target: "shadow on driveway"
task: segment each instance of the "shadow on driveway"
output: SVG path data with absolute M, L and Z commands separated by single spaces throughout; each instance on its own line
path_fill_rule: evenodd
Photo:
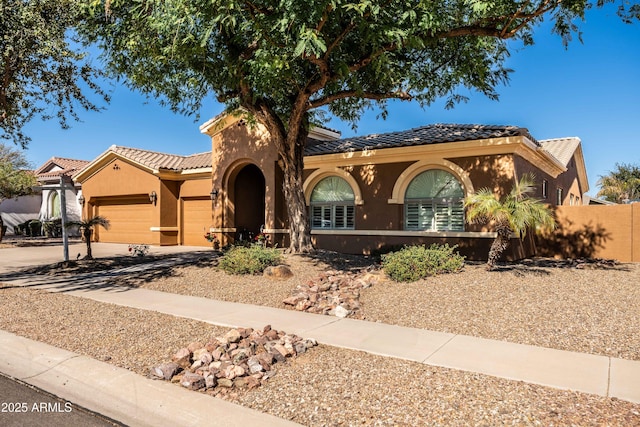
M 186 265 L 193 265 L 201 267 L 213 267 L 217 264 L 218 255 L 208 250 L 139 257 L 120 256 L 88 260 L 63 262 L 55 264 L 24 268 L 10 272 L 0 273 L 0 289 L 5 289 L 19 287 L 27 287 L 62 292 L 85 290 L 104 290 L 116 292 L 122 292 L 132 288 L 136 288 L 145 282 L 149 282 L 161 277 L 169 277 L 177 275 L 177 268 Z

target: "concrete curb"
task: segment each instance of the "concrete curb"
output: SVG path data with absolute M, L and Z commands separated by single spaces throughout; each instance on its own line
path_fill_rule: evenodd
M 292 427 L 298 424 L 200 393 L 186 390 L 168 382 L 150 380 L 127 370 L 55 347 L 0 330 L 0 371 L 10 376 L 37 387 L 66 400 L 128 425 L 137 426 L 254 426 Z

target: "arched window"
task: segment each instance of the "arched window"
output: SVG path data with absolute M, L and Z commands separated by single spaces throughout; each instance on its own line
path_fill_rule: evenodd
M 311 228 L 316 229 L 354 229 L 355 204 L 355 196 L 353 190 L 346 180 L 337 176 L 329 176 L 319 181 L 313 189 L 310 198 L 310 206 Z
M 51 203 L 50 208 L 51 218 L 57 218 L 61 217 L 61 203 L 60 198 L 57 192 L 55 190 L 51 195 L 50 201 Z
M 405 229 L 410 230 L 455 231 L 464 231 L 464 211 L 463 206 L 464 190 L 460 182 L 449 172 L 439 169 L 432 169 L 421 173 L 412 180 L 407 188 L 405 195 Z

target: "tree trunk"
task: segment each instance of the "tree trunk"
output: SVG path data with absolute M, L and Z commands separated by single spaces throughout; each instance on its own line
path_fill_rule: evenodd
M 291 134 L 287 134 L 282 144 L 282 149 L 279 150 L 283 166 L 283 188 L 289 221 L 290 243 L 288 253 L 309 253 L 314 251 L 313 245 L 311 241 L 308 214 L 303 188 L 304 150 L 306 144 L 307 132 L 298 132 L 296 137 Z
M 85 259 L 89 260 L 93 260 L 92 254 L 91 243 L 92 233 L 92 229 L 90 228 L 85 228 L 83 229 L 83 233 L 85 240 L 85 241 L 87 248 L 87 255 L 86 253 Z
M 311 241 L 308 217 L 302 183 L 303 176 L 302 173 L 302 165 L 297 167 L 287 166 L 285 161 L 283 186 L 284 194 L 287 206 L 287 212 L 289 220 L 290 243 L 288 252 L 293 253 L 312 253 L 314 249 Z
M 499 259 L 510 243 L 511 231 L 510 227 L 502 225 L 497 226 L 497 235 L 491 246 L 488 257 L 487 266 L 487 270 L 492 271 L 495 267 L 495 265 Z
M 256 114 L 267 128 L 278 152 L 283 170 L 283 189 L 289 222 L 290 242 L 288 253 L 310 253 L 315 250 L 311 241 L 308 215 L 303 188 L 304 152 L 308 134 L 308 116 L 301 109 L 297 110 L 297 114 L 292 114 L 287 129 L 275 112 L 265 104 L 260 104 L 259 109 L 247 104 L 246 108 Z

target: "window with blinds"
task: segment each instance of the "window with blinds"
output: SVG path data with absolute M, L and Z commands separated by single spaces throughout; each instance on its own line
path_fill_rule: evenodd
M 451 174 L 443 170 L 436 169 L 423 172 L 412 180 L 407 189 L 405 196 L 405 229 L 410 230 L 453 231 L 464 231 L 464 209 L 463 205 L 464 191 L 459 181 Z
M 353 191 L 349 184 L 342 178 L 336 176 L 332 176 L 323 179 L 315 186 L 310 198 L 311 229 L 353 229 L 355 226 L 355 196 Z

